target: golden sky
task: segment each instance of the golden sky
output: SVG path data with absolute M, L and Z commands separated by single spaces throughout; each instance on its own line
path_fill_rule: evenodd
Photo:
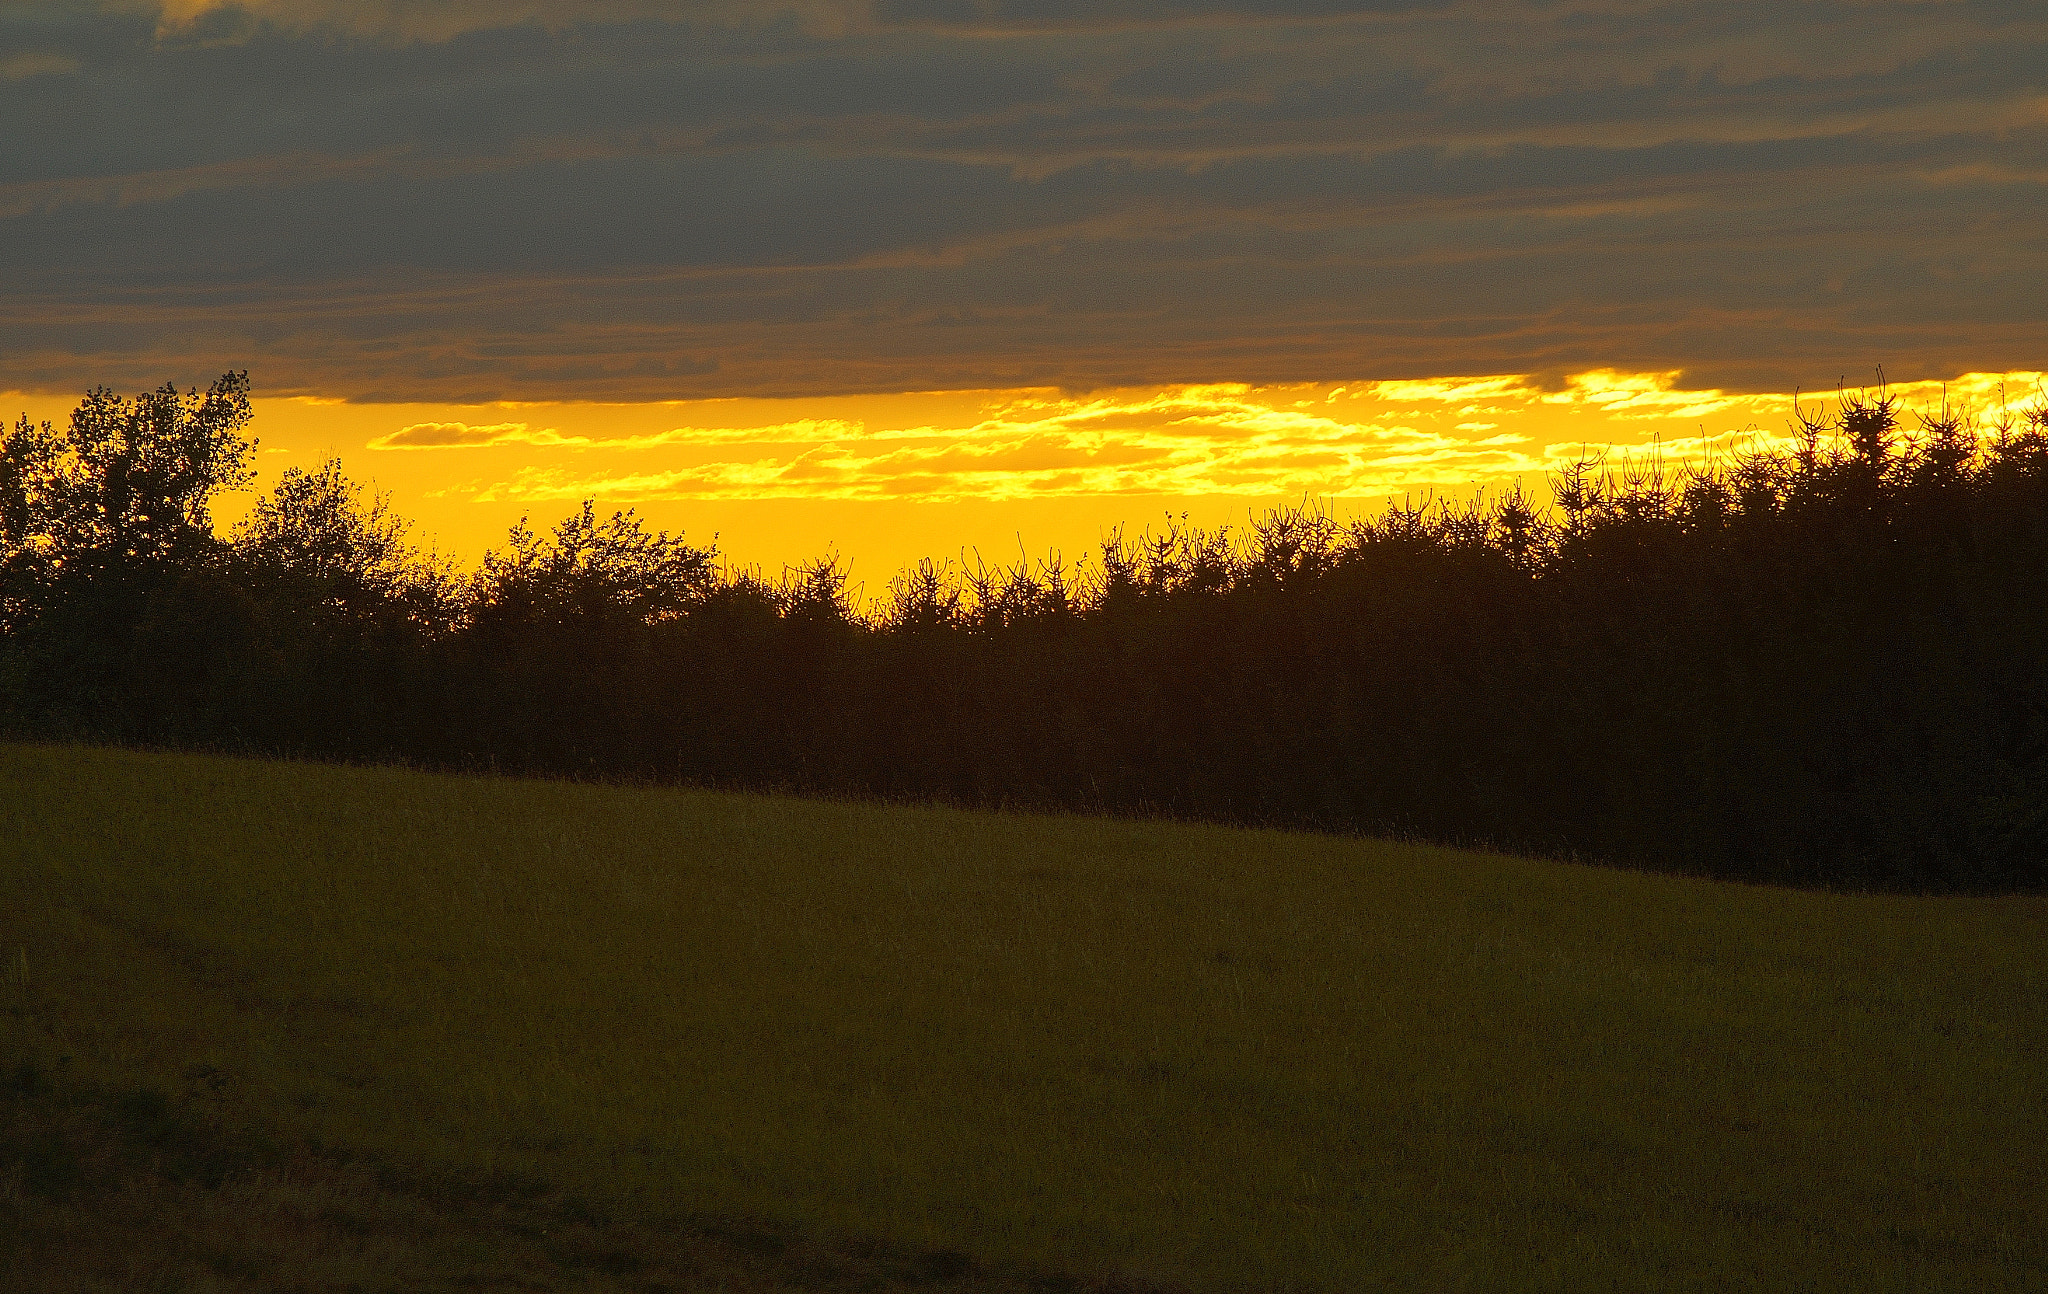
M 1047 389 L 621 403 L 366 404 L 301 397 L 257 398 L 259 490 L 284 468 L 339 457 L 352 477 L 389 496 L 423 543 L 471 564 L 523 516 L 547 525 L 591 497 L 607 510 L 631 508 L 657 526 L 718 544 L 730 560 L 771 570 L 836 551 L 873 594 L 899 569 L 918 560 L 1005 562 L 1058 550 L 1071 559 L 1090 551 L 1111 528 L 1158 526 L 1169 514 L 1209 526 L 1238 523 L 1277 504 L 1322 501 L 1344 516 L 1376 511 L 1389 497 L 1466 496 L 1518 480 L 1540 493 L 1550 472 L 1588 449 L 1672 465 L 1783 443 L 1793 395 L 1678 389 L 1674 376 L 1598 370 L 1546 383 L 1516 375 L 1333 384 L 1149 386 L 1076 394 Z M 2018 371 L 1893 387 L 1912 410 L 1937 408 L 1943 399 L 1984 414 L 2038 400 L 2044 375 Z M 13 392 L 0 407 L 61 422 L 73 400 Z M 220 509 L 228 523 L 247 505 L 247 496 Z
M 1467 490 L 1542 471 L 1578 443 L 1691 448 L 1783 431 L 1791 389 L 1890 374 L 1990 400 L 1983 372 L 2041 367 L 2048 328 L 2048 7 L 2016 0 L 1694 0 L 323 0 L 0 0 L 0 394 L 56 418 L 89 386 L 201 385 L 230 367 L 253 374 L 266 473 L 334 454 L 418 522 L 422 537 L 470 561 L 524 513 L 543 521 L 592 496 L 771 567 L 837 547 L 870 580 L 913 558 L 1091 548 L 1105 528 L 1182 513 L 1211 525 L 1305 496 L 1356 509 L 1400 492 Z

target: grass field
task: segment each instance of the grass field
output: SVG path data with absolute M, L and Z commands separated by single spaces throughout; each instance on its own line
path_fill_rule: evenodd
M 57 748 L 0 747 L 0 1050 L 15 1102 L 0 1208 L 21 1283 L 64 1287 L 45 1267 L 132 1224 L 121 1260 L 166 1288 L 717 1287 L 1111 1277 L 1221 1289 L 2048 1289 L 2048 900 L 1840 896 L 1744 887 L 1406 845 L 1166 824 L 971 813 Z M 681 1236 L 747 1253 L 836 1253 L 840 1265 L 748 1270 L 646 1252 Z M 612 1256 L 577 1268 L 544 1254 L 549 1218 Z

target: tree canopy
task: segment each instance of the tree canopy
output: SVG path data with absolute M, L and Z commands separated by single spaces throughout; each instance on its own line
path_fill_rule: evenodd
M 230 372 L 205 392 L 89 393 L 65 431 L 21 421 L 0 443 L 0 721 L 13 732 L 549 773 L 1197 817 L 1478 841 L 1749 879 L 1896 889 L 2000 889 L 2048 885 L 2048 406 L 1978 420 L 1943 406 L 1913 418 L 1884 389 L 1794 409 L 1795 447 L 1666 471 L 1657 461 L 1572 464 L 1542 506 L 1522 494 L 1389 508 L 1348 522 L 1315 508 L 1277 510 L 1239 530 L 1117 534 L 1085 559 L 966 570 L 928 561 L 898 575 L 873 608 L 852 604 L 844 564 L 827 557 L 772 577 L 723 564 L 716 550 L 587 503 L 551 529 L 522 524 L 469 575 L 407 543 L 405 522 L 331 463 L 287 471 L 227 536 L 213 532 L 211 501 L 249 483 L 247 376 Z

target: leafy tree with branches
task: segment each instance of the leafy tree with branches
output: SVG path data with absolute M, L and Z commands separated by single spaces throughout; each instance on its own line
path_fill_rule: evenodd
M 449 562 L 419 553 L 405 540 L 409 524 L 390 510 L 388 495 L 364 499 L 361 488 L 343 473 L 339 459 L 329 459 L 316 470 L 286 468 L 270 495 L 258 501 L 232 534 L 233 549 L 255 580 L 304 608 L 357 619 L 398 617 L 434 633 L 450 626 L 461 600 L 462 586 Z
M 473 615 L 480 625 L 593 623 L 614 619 L 650 624 L 683 616 L 709 596 L 719 580 L 715 546 L 700 549 L 664 532 L 650 532 L 630 509 L 600 521 L 590 500 L 546 535 L 534 532 L 524 519 L 512 528 L 506 549 L 487 554 L 473 585 Z
M 116 565 L 184 558 L 215 547 L 210 507 L 216 494 L 245 487 L 254 475 L 249 463 L 256 444 L 242 435 L 252 419 L 247 372 L 229 372 L 202 393 L 166 386 L 129 400 L 104 387 L 89 390 L 64 431 L 23 419 L 0 442 L 0 539 L 10 559 L 22 553 L 56 568 L 83 562 Z

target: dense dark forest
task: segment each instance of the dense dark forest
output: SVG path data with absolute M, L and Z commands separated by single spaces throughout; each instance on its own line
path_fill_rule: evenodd
M 0 442 L 0 722 L 13 734 L 478 769 L 1195 817 L 1479 842 L 1742 879 L 1906 891 L 2040 889 L 2048 880 L 2048 409 L 1979 422 L 1947 410 L 1910 415 L 1882 389 L 1796 412 L 1802 446 L 1674 471 L 1582 463 L 1560 476 L 1545 507 L 1520 495 L 1388 510 L 1348 524 L 1314 509 L 1282 510 L 1235 532 L 1186 529 L 1111 540 L 1080 564 L 905 571 L 874 607 L 852 606 L 843 570 L 823 562 L 770 579 L 619 513 L 603 519 L 589 505 L 547 533 L 520 528 L 472 574 L 410 548 L 402 521 L 330 465 L 286 474 L 232 533 L 216 536 L 209 504 L 251 480 L 247 375 L 230 373 L 205 392 L 88 393 L 66 429 L 20 421 Z

